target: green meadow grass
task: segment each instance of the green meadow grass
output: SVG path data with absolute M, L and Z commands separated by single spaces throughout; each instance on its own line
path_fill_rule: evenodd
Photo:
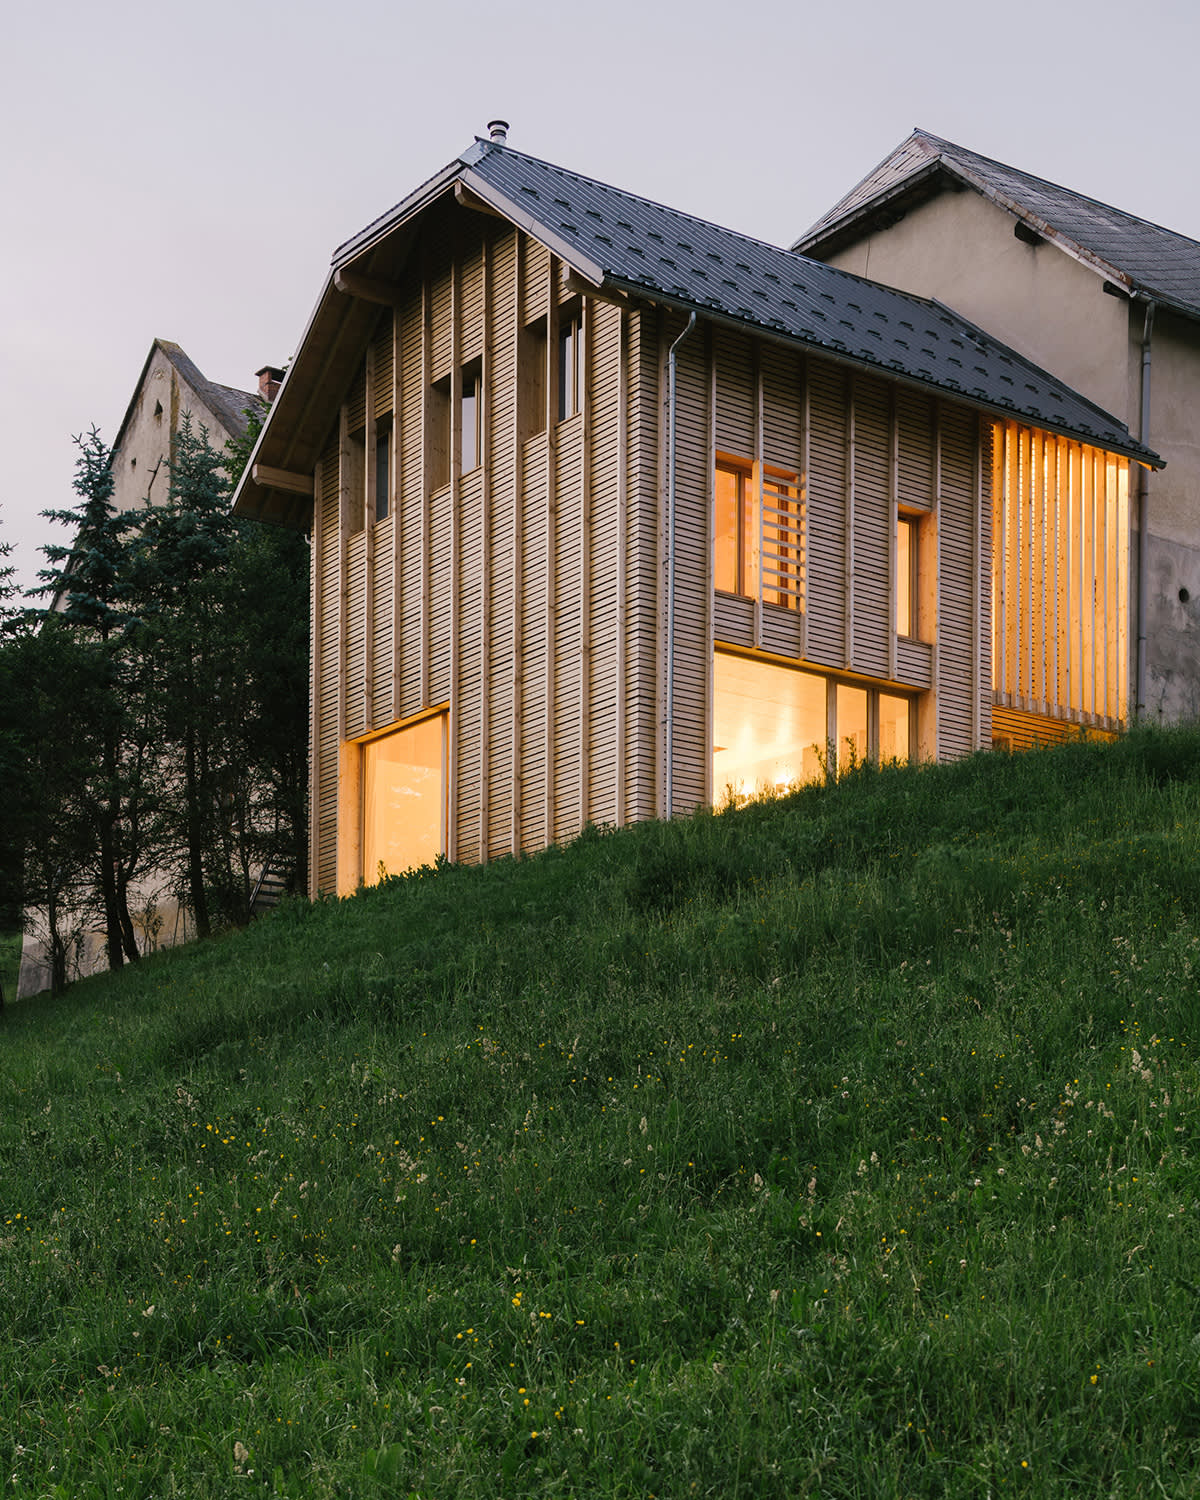
M 747 808 L 583 838 L 538 857 L 393 881 L 346 901 L 286 905 L 254 927 L 7 1010 L 0 1045 L 0 1482 L 12 1497 L 642 1497 L 1189 1496 L 1200 1493 L 1200 1040 L 1200 730 L 1183 730 L 939 768 L 860 770 L 838 784 Z

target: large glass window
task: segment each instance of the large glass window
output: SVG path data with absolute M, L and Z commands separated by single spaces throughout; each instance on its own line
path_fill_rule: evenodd
M 719 805 L 731 796 L 737 801 L 767 792 L 784 791 L 797 783 L 820 779 L 826 774 L 828 725 L 827 680 L 821 676 L 719 651 L 715 656 L 713 788 L 714 801 Z
M 844 772 L 865 761 L 906 761 L 911 758 L 913 700 L 865 685 L 718 650 L 714 660 L 713 725 L 713 795 L 715 804 L 785 791 L 797 785 Z
M 446 715 L 442 714 L 363 745 L 363 880 L 370 885 L 384 875 L 398 874 L 434 862 L 445 850 L 444 740 Z

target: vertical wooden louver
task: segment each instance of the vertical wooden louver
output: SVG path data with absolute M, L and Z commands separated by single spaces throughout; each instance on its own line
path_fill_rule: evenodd
M 993 689 L 997 708 L 1112 732 L 1122 727 L 1128 715 L 1128 498 L 1126 461 L 1092 447 L 1010 422 L 998 425 L 993 451 L 994 553 Z

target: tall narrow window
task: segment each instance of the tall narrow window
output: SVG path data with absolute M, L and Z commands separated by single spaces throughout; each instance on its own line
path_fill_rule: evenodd
M 390 513 L 391 483 L 392 417 L 390 413 L 377 420 L 375 436 L 374 491 L 374 519 L 378 521 L 385 520 Z
M 583 390 L 583 341 L 580 303 L 576 302 L 564 306 L 560 311 L 558 329 L 558 420 L 563 420 L 581 410 Z
M 726 462 L 717 464 L 715 479 L 714 583 L 718 590 L 750 597 L 757 591 L 758 571 L 758 529 L 755 523 L 752 495 L 752 475 L 749 469 Z
M 883 764 L 895 762 L 906 763 L 911 759 L 912 728 L 912 699 L 880 692 L 878 696 L 878 759 Z
M 480 465 L 482 453 L 481 433 L 482 411 L 482 361 L 476 360 L 464 367 L 462 374 L 461 417 L 461 472 L 465 474 Z
M 346 529 L 349 534 L 355 534 L 364 529 L 366 512 L 365 500 L 366 484 L 366 430 L 362 426 L 347 435 L 346 445 L 343 451 L 343 500 L 347 521 Z
M 839 775 L 866 761 L 870 755 L 868 712 L 868 689 L 838 682 L 836 689 L 836 770 Z
M 756 597 L 761 586 L 763 602 L 797 610 L 803 606 L 804 572 L 804 504 L 797 475 L 768 465 L 761 465 L 761 484 L 754 466 L 728 459 L 718 460 L 715 475 L 714 535 L 714 588 L 746 597 Z
M 429 386 L 426 413 L 426 462 L 428 483 L 431 490 L 437 490 L 448 484 L 450 477 L 450 434 L 451 420 L 450 377 L 446 376 Z
M 915 515 L 899 513 L 897 518 L 896 551 L 896 634 L 905 637 L 916 637 L 918 633 L 918 592 L 919 520 Z
M 521 328 L 518 341 L 518 380 L 517 401 L 519 441 L 523 442 L 546 429 L 546 401 L 547 325 L 545 317 Z

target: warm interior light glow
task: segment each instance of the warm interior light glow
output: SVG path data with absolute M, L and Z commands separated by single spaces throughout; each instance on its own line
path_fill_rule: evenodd
M 866 689 L 839 683 L 836 689 L 837 734 L 837 770 L 839 774 L 867 760 L 869 752 L 868 729 L 868 697 Z
M 714 585 L 718 590 L 751 597 L 757 590 L 758 572 L 758 529 L 751 497 L 753 487 L 751 472 L 719 463 L 715 475 Z
M 905 637 L 916 636 L 915 603 L 915 562 L 916 520 L 909 515 L 901 514 L 897 517 L 896 550 L 896 634 Z
M 433 862 L 444 850 L 444 749 L 445 715 L 440 715 L 363 745 L 363 880 L 371 885 L 383 874 L 398 874 Z
M 878 758 L 881 763 L 896 762 L 907 763 L 911 757 L 911 708 L 910 699 L 879 693 L 879 745 Z
M 827 683 L 820 676 L 718 651 L 714 664 L 714 711 L 713 797 L 718 805 L 731 793 L 737 801 L 769 791 L 783 791 L 799 783 L 820 779 L 825 774 L 824 753 L 827 731 Z

